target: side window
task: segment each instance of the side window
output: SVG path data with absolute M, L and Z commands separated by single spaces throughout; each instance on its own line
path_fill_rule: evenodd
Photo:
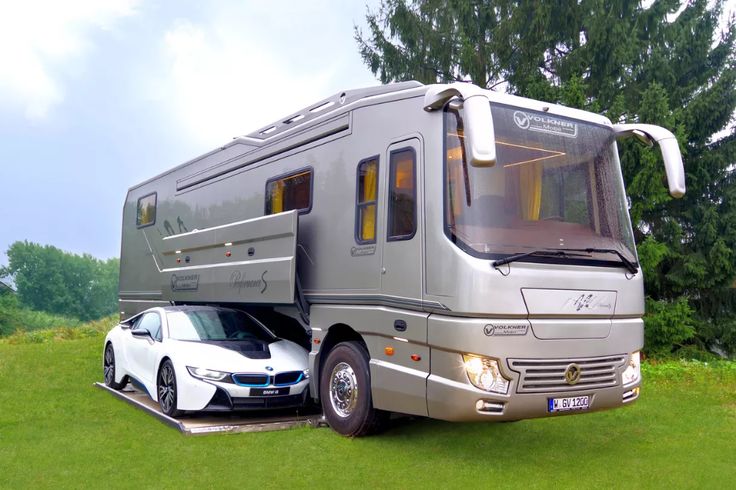
M 162 341 L 161 328 L 161 321 L 160 316 L 156 313 L 146 313 L 136 325 L 136 328 L 148 330 L 152 338 L 158 341 Z
M 266 185 L 265 200 L 265 214 L 268 215 L 298 209 L 300 213 L 307 213 L 311 210 L 312 200 L 312 168 L 300 170 L 284 176 L 268 180 Z
M 356 241 L 361 244 L 375 243 L 376 239 L 377 192 L 378 188 L 378 157 L 373 157 L 360 162 L 357 169 L 357 187 L 356 210 Z
M 415 153 L 413 149 L 409 148 L 391 152 L 390 156 L 388 216 L 388 241 L 407 240 L 413 238 L 416 231 L 416 163 Z
M 136 224 L 138 228 L 149 226 L 154 224 L 156 219 L 157 193 L 152 193 L 138 199 L 137 204 Z

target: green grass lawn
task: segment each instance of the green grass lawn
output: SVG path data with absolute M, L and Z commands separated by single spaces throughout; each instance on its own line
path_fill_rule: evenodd
M 347 440 L 328 429 L 303 428 L 277 432 L 211 435 L 187 437 L 92 385 L 101 378 L 100 337 L 35 344 L 0 344 L 0 488 L 56 487 L 207 488 L 231 487 L 432 488 L 446 487 L 583 488 L 733 488 L 736 483 L 736 364 L 649 367 L 640 401 L 630 407 L 602 413 L 497 424 L 460 424 L 420 419 L 399 420 L 381 436 Z

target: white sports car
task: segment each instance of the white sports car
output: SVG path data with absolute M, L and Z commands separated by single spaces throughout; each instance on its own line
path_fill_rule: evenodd
M 129 381 L 146 391 L 153 400 L 158 402 L 164 414 L 175 417 L 186 411 L 217 411 L 251 409 L 284 408 L 304 405 L 308 395 L 308 353 L 304 348 L 291 341 L 279 338 L 252 316 L 241 311 L 226 308 L 203 306 L 174 306 L 152 308 L 114 327 L 107 335 L 104 344 L 103 363 L 105 384 L 114 389 L 121 390 Z

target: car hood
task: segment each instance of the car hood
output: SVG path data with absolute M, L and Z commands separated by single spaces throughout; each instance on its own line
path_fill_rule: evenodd
M 167 343 L 172 356 L 176 356 L 176 360 L 188 366 L 198 367 L 228 372 L 256 372 L 263 373 L 267 372 L 266 366 L 271 367 L 273 373 L 288 371 L 305 370 L 308 365 L 308 353 L 304 348 L 288 340 L 278 340 L 269 344 L 270 358 L 252 358 L 247 355 L 250 351 L 250 345 L 243 349 L 233 343 L 211 343 L 175 340 L 169 339 Z

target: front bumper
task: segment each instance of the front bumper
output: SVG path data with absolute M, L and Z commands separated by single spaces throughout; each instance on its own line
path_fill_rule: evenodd
M 543 393 L 515 393 L 513 384 L 507 395 L 497 395 L 480 390 L 469 384 L 430 375 L 427 381 L 427 396 L 429 417 L 450 421 L 501 421 L 585 413 L 619 407 L 633 402 L 638 398 L 640 382 L 625 387 L 617 386 L 601 389 Z M 548 404 L 550 398 L 584 396 L 591 396 L 589 409 L 548 413 Z
M 251 387 L 237 385 L 233 383 L 206 381 L 192 377 L 188 372 L 177 377 L 179 392 L 178 409 L 188 411 L 216 411 L 282 408 L 302 405 L 308 393 L 309 379 L 304 379 L 297 383 L 288 386 L 289 391 L 286 395 L 270 396 L 251 396 Z M 271 386 L 259 388 L 276 388 Z M 288 388 L 283 386 L 277 388 Z

